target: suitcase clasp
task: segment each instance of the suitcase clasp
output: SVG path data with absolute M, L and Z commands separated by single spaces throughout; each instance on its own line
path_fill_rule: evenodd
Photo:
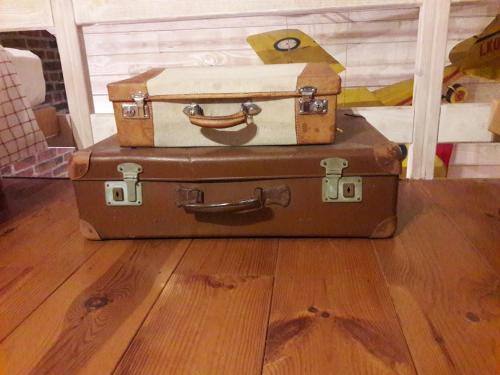
M 130 119 L 142 119 L 150 117 L 149 108 L 148 104 L 145 101 L 148 95 L 139 91 L 131 95 L 131 97 L 134 103 L 126 103 L 122 104 L 122 117 Z
M 123 175 L 123 181 L 105 181 L 105 196 L 107 205 L 116 206 L 121 206 L 142 205 L 142 183 L 138 181 L 138 176 L 143 170 L 141 165 L 134 163 L 122 163 L 117 166 L 117 170 Z
M 316 99 L 315 96 L 317 92 L 317 88 L 310 86 L 300 87 L 299 92 L 302 97 L 299 100 L 299 114 L 323 114 L 328 112 L 328 99 Z
M 352 176 L 342 176 L 343 169 L 348 167 L 348 161 L 341 158 L 329 158 L 327 159 L 323 159 L 320 164 L 325 170 L 325 176 L 322 181 L 322 198 L 323 202 L 362 202 L 362 177 Z

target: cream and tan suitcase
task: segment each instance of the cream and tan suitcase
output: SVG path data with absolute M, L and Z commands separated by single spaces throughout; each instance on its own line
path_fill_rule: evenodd
M 334 142 L 335 130 L 336 96 L 340 90 L 340 78 L 325 62 L 304 64 L 286 64 L 226 67 L 202 67 L 153 69 L 133 78 L 108 84 L 109 98 L 113 103 L 118 133 L 119 145 L 124 146 L 178 147 L 237 145 L 268 145 L 325 144 Z

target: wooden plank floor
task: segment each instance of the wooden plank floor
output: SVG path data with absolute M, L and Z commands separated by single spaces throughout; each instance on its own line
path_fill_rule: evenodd
M 93 242 L 82 239 L 77 228 L 78 219 L 71 184 L 66 180 L 5 180 L 0 203 L 0 374 L 217 374 L 316 375 L 413 374 L 500 375 L 500 180 L 401 182 L 399 201 L 400 224 L 396 237 L 384 240 L 340 239 L 202 239 L 115 241 Z

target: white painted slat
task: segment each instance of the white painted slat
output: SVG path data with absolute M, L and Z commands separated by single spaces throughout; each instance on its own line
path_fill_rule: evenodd
M 87 147 L 93 144 L 93 138 L 90 120 L 90 115 L 93 111 L 88 70 L 83 49 L 83 41 L 74 22 L 73 15 L 73 9 L 71 1 L 63 0 L 52 0 L 52 10 L 54 17 L 58 46 L 64 79 L 66 95 L 73 125 L 73 130 L 75 139 L 79 148 Z
M 443 71 L 442 67 L 445 60 L 445 54 L 450 6 L 450 0 L 442 0 L 438 2 L 431 0 L 424 0 L 420 11 L 416 61 L 416 69 L 414 83 L 413 103 L 414 109 L 413 142 L 409 149 L 407 174 L 408 178 L 423 179 L 432 179 L 434 174 L 434 158 L 438 135 Z
M 50 0 L 39 0 L 35 1 L 31 0 L 0 0 L 0 31 L 29 30 L 44 29 L 53 27 L 54 23 L 53 22 Z
M 413 135 L 413 107 L 407 106 L 402 106 L 398 107 L 376 107 L 354 108 L 352 109 L 353 113 L 358 114 L 364 117 L 378 130 L 393 142 L 402 143 L 411 143 Z
M 243 25 L 282 27 L 286 25 L 291 26 L 311 24 L 315 25 L 335 23 L 380 21 L 384 22 L 402 20 L 418 20 L 419 7 L 412 8 L 405 8 L 369 9 L 315 13 L 301 14 L 265 16 L 220 18 L 159 22 L 149 22 L 114 24 L 100 24 L 85 26 L 83 30 L 85 34 L 98 33 L 124 33 L 128 32 L 182 30 L 204 29 L 239 28 Z M 496 1 L 483 1 L 467 4 L 453 4 L 451 10 L 451 17 L 469 17 L 488 16 L 493 17 L 500 12 L 500 4 Z
M 490 103 L 465 103 L 463 104 L 456 104 L 442 105 L 439 123 L 439 141 L 443 143 L 453 142 L 457 142 L 457 139 L 462 142 L 477 142 L 486 141 L 488 142 L 492 140 L 492 133 L 488 131 L 488 120 L 491 108 Z M 461 107 L 460 111 L 455 110 L 457 105 Z M 470 115 L 463 115 L 470 112 Z
M 461 165 L 496 165 L 500 166 L 500 143 L 464 143 L 455 145 L 454 150 L 450 159 L 450 164 Z
M 156 20 L 166 19 L 170 20 L 204 18 L 239 16 L 246 15 L 281 15 L 311 12 L 326 12 L 344 8 L 368 8 L 373 7 L 386 8 L 409 7 L 419 6 L 421 0 L 392 0 L 388 1 L 374 0 L 256 0 L 249 1 L 213 0 L 199 1 L 195 3 L 183 0 L 144 0 L 139 3 L 134 0 L 109 0 L 105 1 L 85 0 L 74 0 L 76 22 L 80 25 L 96 23 Z

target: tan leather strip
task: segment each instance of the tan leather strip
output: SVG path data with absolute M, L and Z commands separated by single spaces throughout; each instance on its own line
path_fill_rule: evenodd
M 147 94 L 147 81 L 153 78 L 159 74 L 165 69 L 161 68 L 156 68 L 147 71 L 147 72 L 137 75 L 128 79 L 110 83 L 107 85 L 109 97 L 110 101 L 132 101 L 131 95 L 139 91 Z
M 328 112 L 324 114 L 301 114 L 300 111 L 299 97 L 295 101 L 295 124 L 298 144 L 322 144 L 334 142 L 335 137 L 336 107 L 336 95 L 324 95 L 316 94 L 315 98 L 328 100 Z M 303 71 L 297 78 L 297 90 L 305 86 L 312 86 L 318 89 L 318 94 L 324 90 L 328 92 L 339 92 L 340 88 L 340 79 L 336 73 L 325 64 L 307 64 Z
M 92 151 L 82 150 L 74 153 L 71 157 L 68 167 L 68 174 L 70 179 L 73 180 L 79 179 L 85 176 L 89 169 L 91 152 Z
M 246 114 L 242 111 L 234 114 L 223 116 L 210 116 L 194 115 L 189 117 L 191 124 L 202 127 L 209 128 L 226 128 L 238 125 L 246 122 Z
M 151 106 L 149 107 L 150 118 L 139 119 L 125 118 L 122 115 L 122 102 L 113 103 L 116 125 L 117 123 L 117 130 L 119 141 L 122 146 L 139 146 L 154 147 L 154 136 L 153 113 Z
M 171 95 L 160 95 L 150 96 L 148 100 L 155 101 L 163 101 L 186 102 L 201 100 L 209 100 L 214 101 L 218 99 L 243 100 L 271 100 L 291 98 L 296 97 L 300 97 L 299 93 L 295 91 L 281 91 L 279 92 L 260 92 L 238 93 L 215 93 L 193 94 Z M 318 92 L 322 95 L 330 95 L 337 94 L 337 91 L 330 91 L 326 92 Z

